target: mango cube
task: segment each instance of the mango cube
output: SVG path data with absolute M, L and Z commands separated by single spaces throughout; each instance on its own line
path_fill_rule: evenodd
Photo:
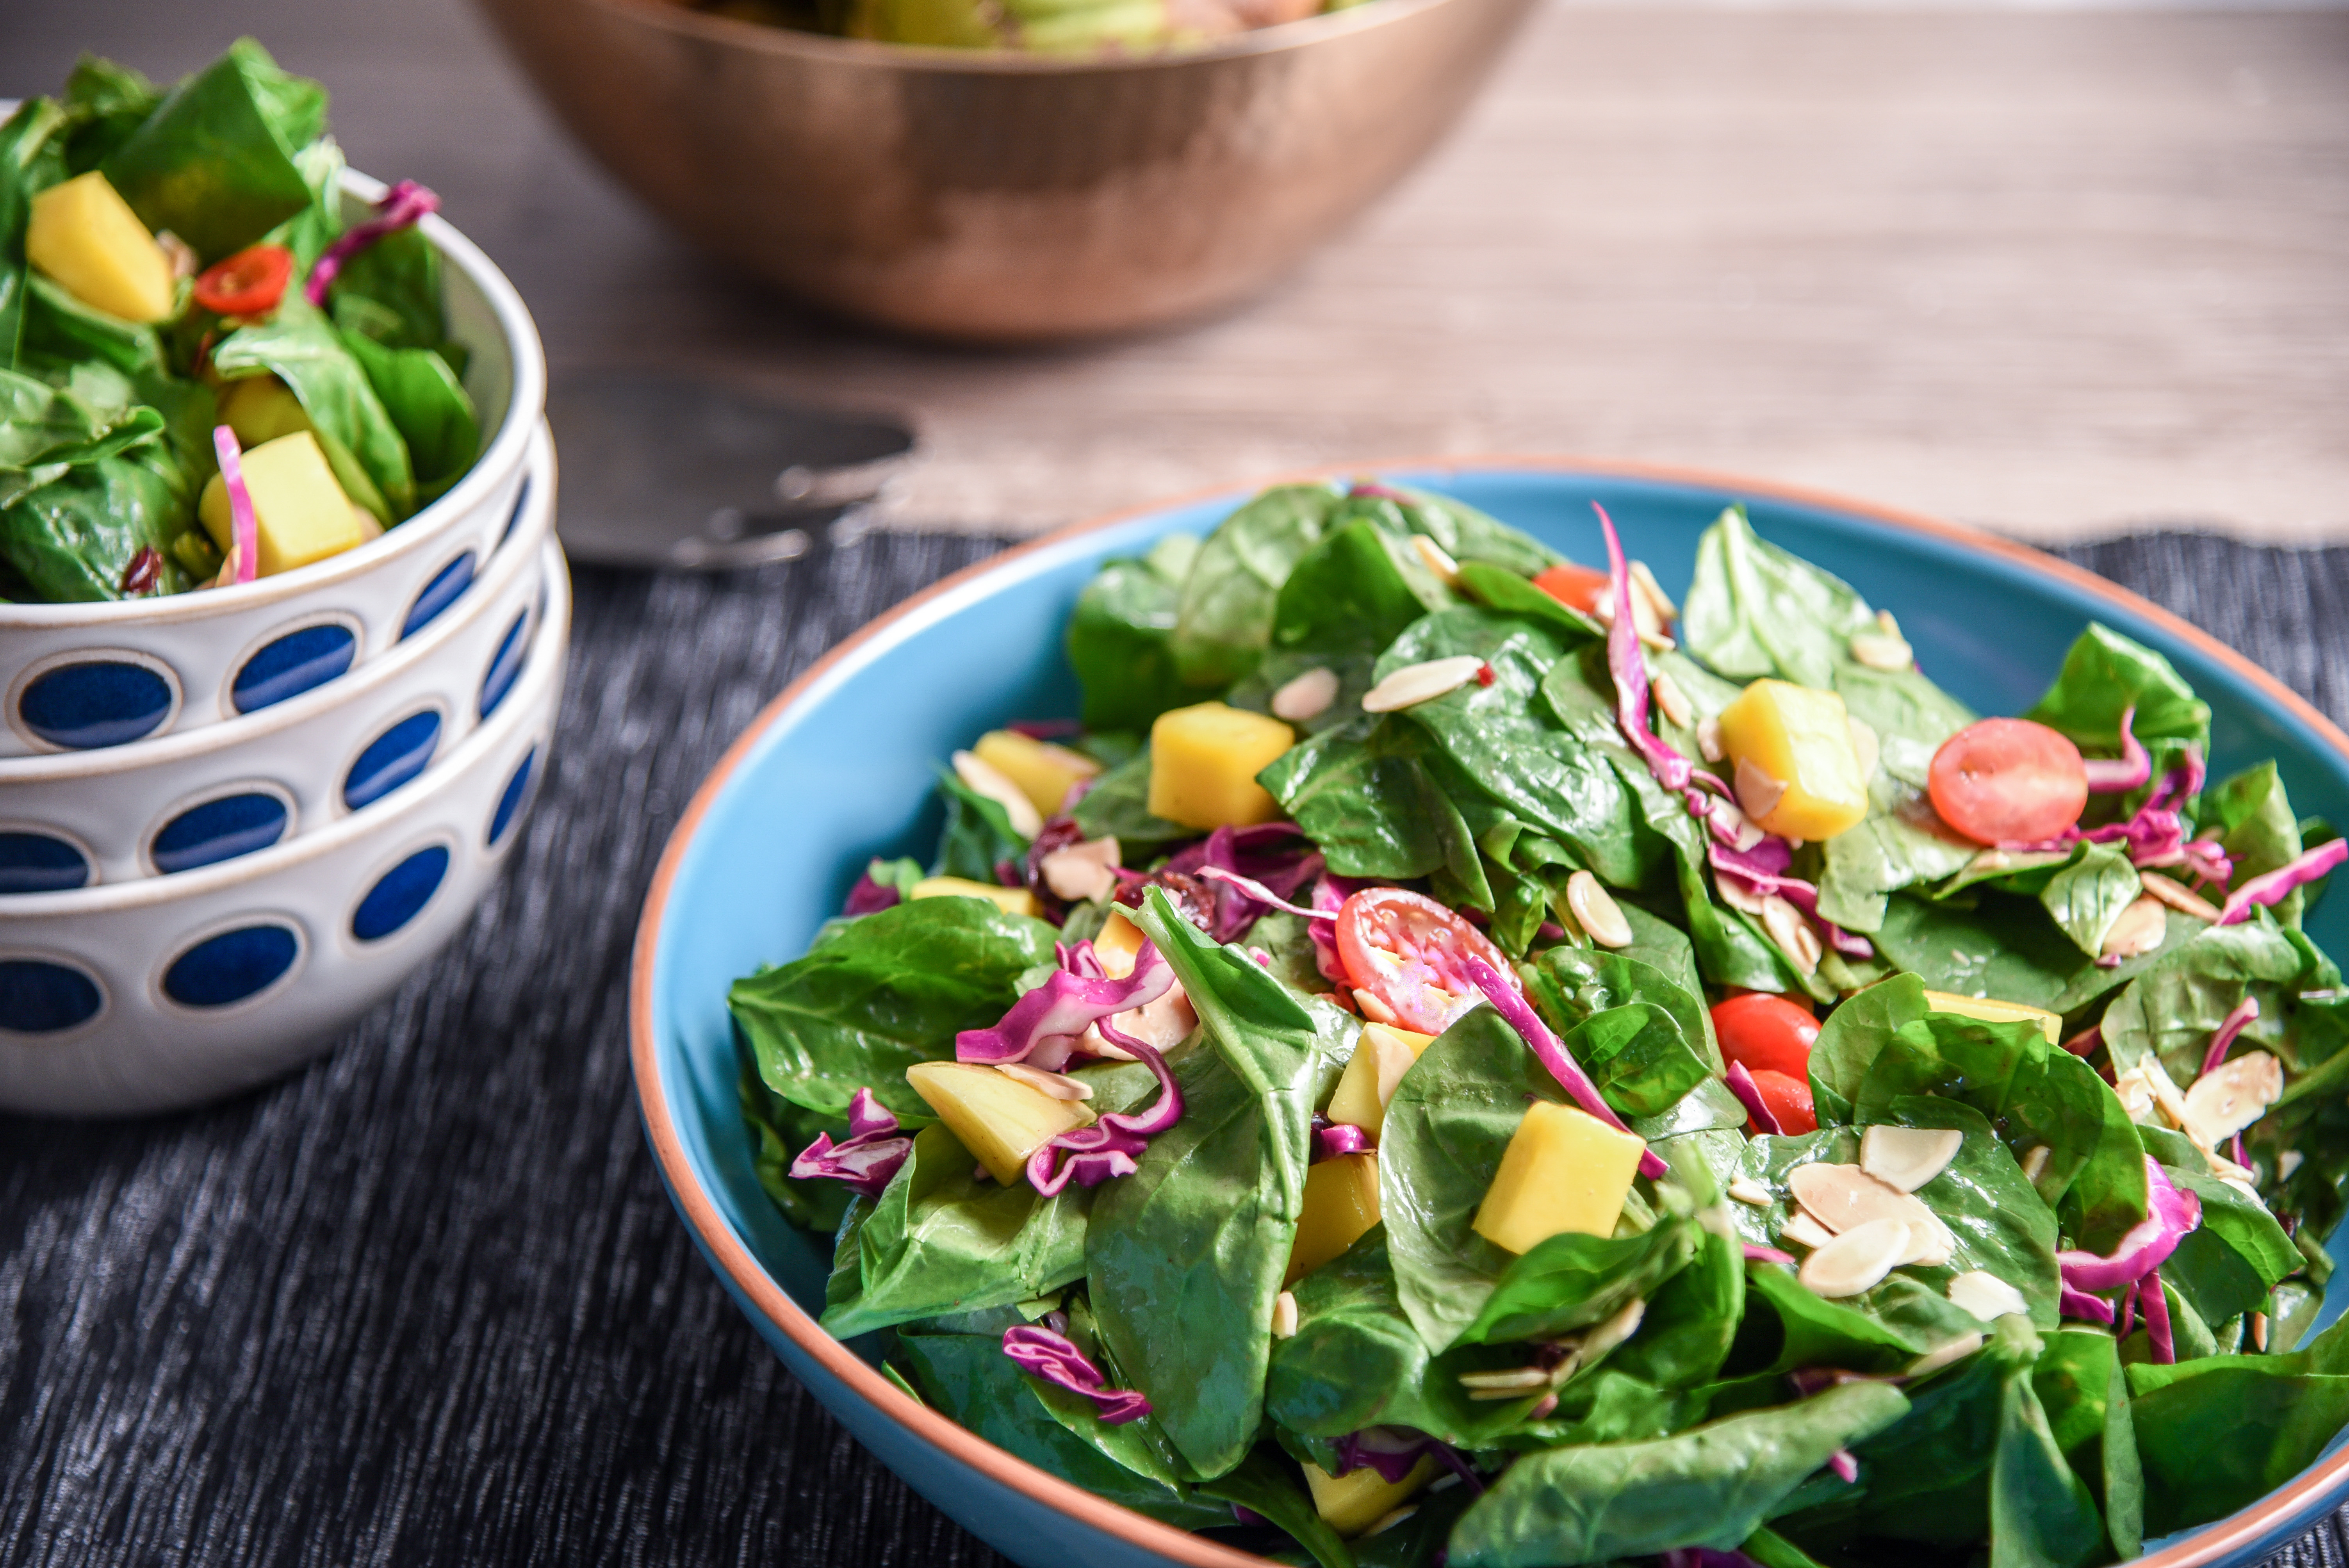
M 907 1082 L 997 1181 L 1009 1186 L 1022 1180 L 1028 1158 L 1057 1135 L 1092 1123 L 1096 1118 L 1081 1101 L 1058 1099 L 988 1066 L 955 1062 L 917 1063 L 906 1070 Z
M 1473 1223 L 1473 1230 L 1502 1248 L 1521 1254 L 1552 1235 L 1571 1232 L 1603 1236 L 1612 1235 L 1646 1144 L 1635 1134 L 1611 1127 L 1579 1109 L 1548 1101 L 1532 1103 L 1504 1153 L 1500 1166 Z
M 983 736 L 972 748 L 974 754 L 1001 772 L 1035 805 L 1040 814 L 1048 819 L 1059 813 L 1070 789 L 1079 781 L 1094 778 L 1102 771 L 1100 763 L 1074 750 L 1007 730 L 997 730 Z
M 1404 1072 L 1433 1042 L 1433 1037 L 1374 1023 L 1366 1026 L 1325 1113 L 1331 1122 L 1359 1125 L 1375 1140 L 1379 1134 L 1386 1109 Z
M 2034 1021 L 2039 1025 L 2050 1044 L 2061 1044 L 2062 1019 L 2059 1015 L 2044 1009 L 1997 999 L 1968 997 L 1928 989 L 1923 993 L 1930 1011 L 1960 1015 L 1992 1022 Z
M 1310 1166 L 1304 1185 L 1302 1208 L 1283 1285 L 1292 1283 L 1343 1253 L 1358 1239 L 1380 1222 L 1379 1180 L 1376 1154 L 1367 1152 L 1325 1159 Z
M 1150 814 L 1198 830 L 1260 823 L 1278 816 L 1278 803 L 1256 780 L 1256 775 L 1291 748 L 1295 737 L 1288 726 L 1266 715 L 1210 702 L 1164 713 L 1153 724 L 1151 774 L 1146 799 Z
M 956 896 L 981 898 L 993 903 L 1007 913 L 1036 918 L 1041 918 L 1041 907 L 1032 892 L 1023 887 L 1009 887 L 949 876 L 935 876 L 917 881 L 908 893 L 911 899 Z
M 314 429 L 305 411 L 294 393 L 273 374 L 242 377 L 224 384 L 218 396 L 217 411 L 219 421 L 229 424 L 242 448 L 248 450 L 283 437 Z
M 1358 1536 L 1426 1485 L 1438 1473 L 1437 1460 L 1424 1454 L 1402 1480 L 1386 1482 L 1375 1469 L 1366 1464 L 1335 1479 L 1309 1461 L 1303 1467 L 1316 1511 L 1341 1538 Z
M 369 538 L 333 474 L 314 436 L 305 429 L 252 448 L 242 454 L 241 467 L 255 515 L 258 552 L 257 574 L 265 576 L 296 568 L 355 547 Z M 226 554 L 233 542 L 232 510 L 224 481 L 215 473 L 199 499 L 199 517 L 216 545 Z
M 1804 841 L 1827 840 L 1859 823 L 1868 810 L 1868 780 L 1861 771 L 1845 705 L 1838 695 L 1774 679 L 1755 680 L 1718 716 L 1721 741 L 1725 754 L 1784 786 L 1784 792 L 1768 810 L 1754 814 L 1759 826 L 1769 832 Z
M 1092 940 L 1094 953 L 1107 975 L 1115 980 L 1131 975 L 1142 946 L 1147 939 L 1138 927 L 1122 913 L 1112 910 L 1100 933 Z
M 132 322 L 153 323 L 172 315 L 177 285 L 171 261 L 145 226 L 101 173 L 93 170 L 48 188 L 33 197 L 25 242 L 28 261 L 79 301 L 100 311 Z

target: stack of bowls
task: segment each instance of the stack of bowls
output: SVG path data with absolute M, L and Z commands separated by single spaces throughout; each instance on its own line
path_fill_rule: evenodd
M 471 352 L 465 379 L 489 436 L 479 461 L 450 491 L 372 542 L 309 566 L 237 586 L 118 603 L 0 604 L 0 1108 L 54 1113 L 120 1115 L 190 1104 L 264 1080 L 329 1042 L 460 930 L 517 834 L 544 767 L 567 648 L 570 589 L 554 529 L 556 465 L 543 419 L 545 366 L 534 325 L 503 274 L 448 224 L 427 218 L 424 232 L 441 253 L 450 334 Z M 355 217 L 383 188 L 353 174 L 344 193 Z

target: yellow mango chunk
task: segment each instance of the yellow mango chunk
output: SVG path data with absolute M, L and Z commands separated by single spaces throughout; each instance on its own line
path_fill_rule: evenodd
M 1386 1482 L 1374 1468 L 1365 1465 L 1335 1479 L 1309 1461 L 1303 1467 L 1316 1512 L 1341 1537 L 1355 1537 L 1413 1496 L 1434 1477 L 1439 1468 L 1433 1457 L 1423 1455 L 1401 1481 Z
M 1768 810 L 1753 813 L 1765 831 L 1808 841 L 1831 838 L 1857 824 L 1868 812 L 1868 798 L 1844 702 L 1838 695 L 1774 679 L 1755 680 L 1718 716 L 1724 754 L 1784 786 L 1784 792 Z M 1754 810 L 1745 784 L 1740 781 L 1739 797 Z
M 261 375 L 232 380 L 222 387 L 217 402 L 218 421 L 229 424 L 243 449 L 250 449 L 288 435 L 313 430 L 313 426 L 296 396 L 273 375 Z
M 1036 918 L 1041 918 L 1041 906 L 1030 890 L 1005 886 L 949 876 L 936 876 L 916 881 L 908 896 L 915 900 L 936 897 L 972 897 L 985 899 L 995 903 L 1007 913 Z
M 918 1063 L 906 1070 L 907 1082 L 997 1181 L 1008 1186 L 1022 1180 L 1027 1159 L 1056 1135 L 1092 1123 L 1096 1118 L 1081 1101 L 1057 1099 L 988 1067 L 957 1062 Z
M 173 312 L 177 284 L 171 262 L 152 235 L 101 173 L 94 170 L 47 189 L 33 197 L 25 243 L 29 263 L 84 304 L 125 320 L 149 324 L 168 318 Z
M 1404 1072 L 1433 1042 L 1433 1037 L 1374 1023 L 1366 1026 L 1325 1113 L 1330 1121 L 1361 1126 L 1375 1141 L 1387 1108 Z
M 1291 748 L 1295 739 L 1289 726 L 1265 715 L 1211 702 L 1163 713 L 1153 724 L 1151 775 L 1147 797 L 1148 812 L 1164 820 L 1200 830 L 1267 822 L 1278 815 L 1278 802 L 1256 781 L 1256 775 Z
M 2061 1044 L 2062 1019 L 2059 1015 L 2044 1009 L 1992 998 L 1973 998 L 1928 989 L 1924 994 L 1930 1010 L 1960 1015 L 1992 1022 L 2036 1021 L 2050 1044 Z
M 1325 1159 L 1310 1166 L 1304 1185 L 1302 1208 L 1283 1285 L 1292 1283 L 1343 1253 L 1358 1239 L 1380 1222 L 1378 1171 L 1375 1153 L 1367 1152 Z
M 1094 952 L 1107 975 L 1112 978 L 1124 978 L 1132 973 L 1141 947 L 1147 939 L 1138 927 L 1119 912 L 1112 911 L 1100 934 L 1092 939 Z
M 1077 751 L 1007 730 L 997 730 L 983 736 L 971 748 L 975 755 L 1002 773 L 1035 805 L 1040 814 L 1048 819 L 1057 814 L 1070 789 L 1080 780 L 1094 778 L 1102 770 L 1099 763 Z
M 242 454 L 241 467 L 255 515 L 259 575 L 267 576 L 334 555 L 365 542 L 371 535 L 361 528 L 356 511 L 338 485 L 314 436 L 305 429 L 249 449 Z M 224 481 L 215 473 L 199 499 L 199 517 L 217 547 L 225 554 L 233 542 L 232 510 Z
M 1550 1236 L 1569 1232 L 1603 1236 L 1612 1235 L 1646 1144 L 1636 1135 L 1609 1126 L 1578 1108 L 1538 1100 L 1530 1107 L 1511 1140 L 1473 1224 L 1474 1231 L 1510 1252 L 1523 1253 Z

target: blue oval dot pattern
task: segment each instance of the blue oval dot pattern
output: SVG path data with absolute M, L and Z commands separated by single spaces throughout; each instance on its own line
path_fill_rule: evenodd
M 421 912 L 444 880 L 451 858 L 446 846 L 434 845 L 407 857 L 384 874 L 360 901 L 351 918 L 351 934 L 361 943 L 383 940 L 406 926 Z
M 338 624 L 324 624 L 302 628 L 274 639 L 251 656 L 238 671 L 231 685 L 231 702 L 239 713 L 249 713 L 279 703 L 340 676 L 350 668 L 356 655 L 357 639 L 349 628 Z
M 442 725 L 439 713 L 428 710 L 404 718 L 381 734 L 365 748 L 347 774 L 343 790 L 345 804 L 350 810 L 358 810 L 422 773 L 434 754 Z
M 0 832 L 0 894 L 33 893 L 67 891 L 84 886 L 89 882 L 90 869 L 82 851 L 69 842 L 49 835 L 19 830 Z
M 283 800 L 267 794 L 248 792 L 209 800 L 179 814 L 164 825 L 150 843 L 150 857 L 159 872 L 167 874 L 181 872 L 254 852 L 278 842 L 290 824 L 288 811 Z
M 471 583 L 477 564 L 472 552 L 467 551 L 441 569 L 417 596 L 403 623 L 399 638 L 404 641 L 429 624 L 460 597 Z
M 159 728 L 171 714 L 174 695 L 170 682 L 155 670 L 142 665 L 120 660 L 91 660 L 49 669 L 27 684 L 19 696 L 17 717 L 26 730 L 51 746 L 69 749 L 93 749 L 124 744 L 145 737 Z
M 75 1027 L 97 1016 L 104 998 L 95 979 L 77 967 L 47 961 L 19 958 L 0 960 L 0 1029 L 25 1035 L 52 1034 Z
M 534 772 L 537 748 L 533 747 L 517 768 L 501 794 L 491 820 L 485 841 L 488 846 L 494 847 L 503 840 L 523 806 Z
M 527 649 L 525 635 L 529 616 L 527 613 L 517 616 L 504 635 L 485 673 L 479 698 L 479 715 L 484 721 L 492 716 L 511 691 L 525 663 Z
M 191 1009 L 227 1006 L 264 991 L 290 969 L 299 953 L 299 942 L 294 932 L 283 924 L 263 923 L 225 931 L 195 944 L 174 960 L 163 975 L 162 990 L 172 1000 Z

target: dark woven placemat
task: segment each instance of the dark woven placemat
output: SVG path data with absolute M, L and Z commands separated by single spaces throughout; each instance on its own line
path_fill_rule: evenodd
M 580 572 L 572 663 L 554 768 L 512 868 L 458 944 L 314 1068 L 274 1087 L 196 1113 L 124 1124 L 55 1124 L 0 1117 L 0 1564 L 71 1565 L 507 1563 L 973 1565 L 1000 1563 L 874 1462 L 799 1388 L 730 1305 L 666 1201 L 633 1109 L 626 1041 L 626 960 L 643 892 L 666 836 L 707 769 L 765 700 L 836 639 L 918 586 L 996 548 L 973 538 L 878 535 L 759 572 L 705 578 Z M 2273 552 L 2186 535 L 2087 546 L 2075 558 L 2161 601 L 2251 655 L 2339 718 L 2349 718 L 2349 552 Z M 2276 1560 L 2291 1568 L 2344 1568 L 2338 1516 Z

